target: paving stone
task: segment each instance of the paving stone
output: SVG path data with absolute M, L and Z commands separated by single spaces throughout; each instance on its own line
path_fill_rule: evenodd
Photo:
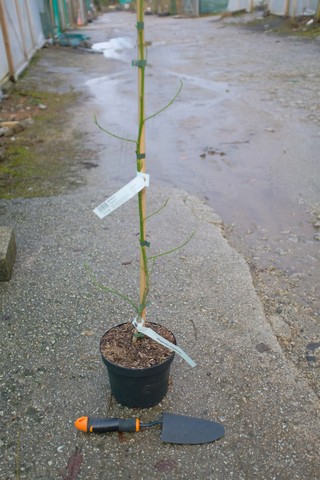
M 14 231 L 11 227 L 2 226 L 0 229 L 0 281 L 9 281 L 11 278 L 14 264 L 16 256 L 16 245 Z

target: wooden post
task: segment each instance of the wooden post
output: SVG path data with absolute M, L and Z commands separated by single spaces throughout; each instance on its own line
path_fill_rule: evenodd
M 314 19 L 316 23 L 319 21 L 320 17 L 320 0 L 318 0 L 318 4 L 317 6 L 315 15 Z
M 28 2 L 27 1 L 25 6 L 28 22 L 29 29 L 32 39 L 32 48 L 37 48 L 38 46 L 37 37 L 36 39 L 35 30 L 33 19 L 34 20 L 30 13 L 30 6 Z
M 9 70 L 9 78 L 13 81 L 15 81 L 15 77 L 14 64 L 12 56 L 8 31 L 6 21 L 4 9 L 3 0 L 0 0 L 0 23 L 2 30 L 7 59 Z
M 284 15 L 285 17 L 289 17 L 290 4 L 290 0 L 285 0 L 284 9 Z
M 19 28 L 19 32 L 21 37 L 19 43 L 21 44 L 25 60 L 28 61 L 28 55 L 25 42 L 25 32 L 23 27 L 23 23 L 21 15 L 20 7 L 20 3 L 16 0 L 15 1 L 15 3 L 18 20 Z M 28 7 L 26 4 L 26 8 L 28 9 Z
M 293 5 L 293 11 L 292 18 L 296 19 L 294 18 L 296 18 L 298 3 L 298 0 L 294 0 Z

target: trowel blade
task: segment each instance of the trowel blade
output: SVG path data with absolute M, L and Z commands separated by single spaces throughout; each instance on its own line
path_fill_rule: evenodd
M 163 442 L 179 444 L 199 444 L 212 442 L 224 436 L 225 430 L 223 425 L 213 421 L 163 412 L 163 418 L 161 438 Z

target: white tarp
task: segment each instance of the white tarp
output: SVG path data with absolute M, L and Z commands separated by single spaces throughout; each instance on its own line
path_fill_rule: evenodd
M 262 5 L 264 5 L 272 14 L 281 16 L 288 15 L 292 17 L 304 15 L 314 15 L 316 11 L 318 0 L 268 0 L 264 1 L 260 0 L 229 0 L 227 10 L 232 12 L 236 11 L 245 10 L 249 12 L 255 7 Z
M 282 0 L 269 0 L 269 9 L 272 14 L 279 15 L 284 15 L 288 14 L 291 18 L 292 17 L 304 15 L 315 15 L 316 11 L 318 0 L 287 0 L 288 8 L 288 12 L 285 11 L 286 7 L 286 2 Z
M 0 51 L 1 55 L 0 68 L 0 82 L 7 77 L 12 77 L 16 79 L 19 74 L 27 65 L 36 50 L 42 46 L 44 41 L 37 0 L 19 0 L 15 2 L 11 0 L 0 0 L 2 17 L 1 20 Z M 4 48 L 7 41 L 8 49 Z
M 113 38 L 106 42 L 102 42 L 98 43 L 92 45 L 92 50 L 102 52 L 106 58 L 121 59 L 123 54 L 124 50 L 131 49 L 135 46 L 132 41 L 129 37 L 117 37 Z
M 227 11 L 229 11 L 233 12 L 238 11 L 245 10 L 249 12 L 253 9 L 252 8 L 258 5 L 251 0 L 229 0 L 227 8 Z

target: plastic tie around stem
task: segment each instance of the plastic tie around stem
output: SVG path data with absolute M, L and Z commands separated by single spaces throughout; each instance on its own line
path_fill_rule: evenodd
M 139 332 L 134 332 L 133 335 L 133 337 L 138 338 L 144 338 L 145 336 L 145 335 Z
M 147 62 L 146 61 L 146 60 L 139 59 L 137 60 L 132 60 L 132 66 L 136 66 L 140 68 L 142 68 L 146 67 Z
M 143 248 L 144 246 L 146 247 L 150 247 L 150 242 L 149 242 L 145 240 L 141 241 L 140 240 L 140 244 Z

